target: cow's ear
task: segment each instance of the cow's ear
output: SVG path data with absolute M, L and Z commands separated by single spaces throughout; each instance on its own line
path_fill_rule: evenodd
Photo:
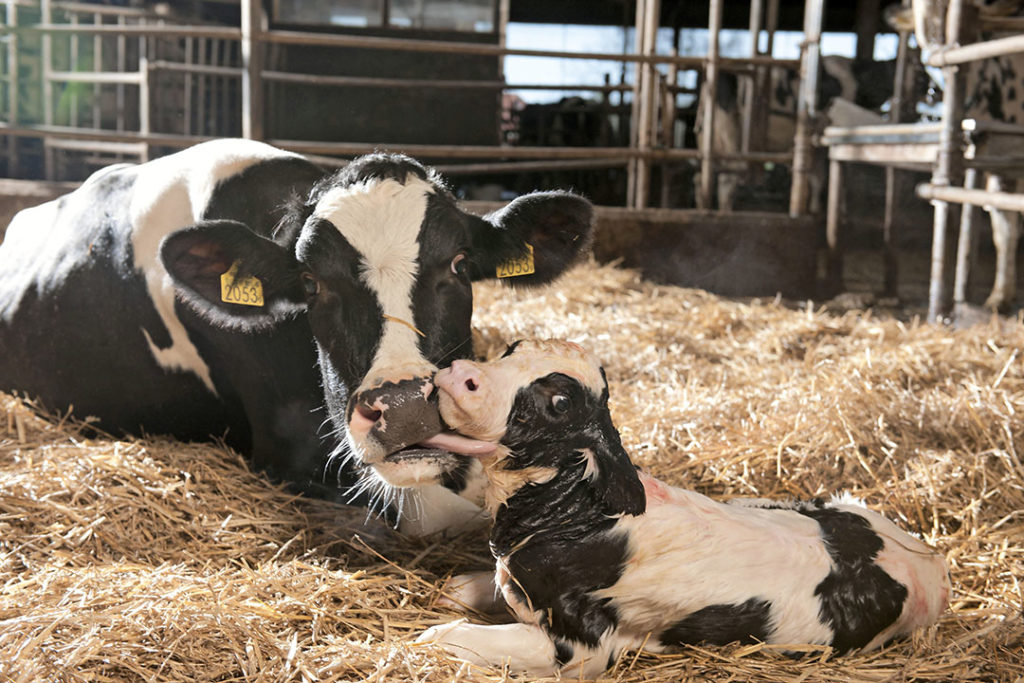
M 589 251 L 593 233 L 593 207 L 588 200 L 567 192 L 537 192 L 519 197 L 497 212 L 487 215 L 474 231 L 473 242 L 473 279 L 495 278 L 499 267 L 527 256 L 532 248 L 533 274 L 515 275 L 516 268 L 512 267 L 513 276 L 505 279 L 505 283 L 515 286 L 534 286 L 548 283 L 560 275 Z
M 285 248 L 270 240 L 257 235 L 242 223 L 228 220 L 204 221 L 166 236 L 160 245 L 160 259 L 173 281 L 179 298 L 212 322 L 237 329 L 250 330 L 268 327 L 281 320 L 295 315 L 306 309 L 306 300 L 300 277 L 301 267 L 296 258 Z

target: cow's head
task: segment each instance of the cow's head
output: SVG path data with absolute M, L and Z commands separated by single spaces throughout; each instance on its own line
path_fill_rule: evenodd
M 513 287 L 547 283 L 564 271 L 589 246 L 592 210 L 587 200 L 568 193 L 539 193 L 518 198 L 498 212 L 482 218 L 465 213 L 435 175 L 407 156 L 379 153 L 357 159 L 342 170 L 319 181 L 306 196 L 293 202 L 271 240 L 234 221 L 208 221 L 171 234 L 161 245 L 161 258 L 183 300 L 216 324 L 244 330 L 272 327 L 285 319 L 306 315 L 318 349 L 327 409 L 343 451 L 389 485 L 402 487 L 447 480 L 466 469 L 468 460 L 452 453 L 471 454 L 483 444 L 449 435 L 438 436 L 440 425 L 432 395 L 432 377 L 438 368 L 471 355 L 472 281 L 495 277 L 498 266 L 532 251 L 536 272 L 507 280 Z M 262 285 L 263 306 L 251 306 L 222 302 L 221 275 L 235 264 L 235 282 L 254 276 Z

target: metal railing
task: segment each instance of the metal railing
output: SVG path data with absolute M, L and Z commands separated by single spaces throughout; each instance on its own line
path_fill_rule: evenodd
M 504 45 L 403 38 L 264 30 L 266 22 L 260 0 L 243 0 L 240 27 L 168 24 L 166 18 L 135 10 L 53 0 L 6 0 L 6 25 L 0 31 L 7 43 L 7 121 L 0 125 L 0 134 L 6 134 L 9 169 L 18 169 L 16 137 L 42 139 L 48 177 L 57 177 L 56 150 L 87 150 L 113 158 L 149 159 L 153 147 L 185 147 L 213 137 L 239 134 L 307 154 L 345 158 L 385 146 L 441 161 L 490 160 L 488 170 L 521 169 L 525 159 L 536 165 L 628 167 L 628 206 L 641 209 L 649 203 L 651 165 L 696 160 L 703 172 L 701 192 L 710 196 L 710 180 L 718 164 L 730 161 L 791 164 L 795 171 L 790 207 L 793 215 L 805 212 L 810 141 L 822 0 L 807 0 L 803 60 L 776 60 L 754 49 L 748 58 L 723 58 L 717 53 L 723 0 L 710 0 L 710 49 L 705 57 L 657 54 L 653 38 L 661 0 L 637 0 L 637 50 L 631 54 L 514 49 Z M 635 65 L 634 85 L 568 85 L 558 88 L 630 95 L 632 143 L 622 147 L 556 147 L 400 144 L 275 139 L 266 129 L 267 83 L 298 83 L 326 88 L 357 87 L 402 88 L 423 87 L 506 91 L 554 87 L 489 81 L 396 79 L 290 73 L 273 67 L 272 48 L 295 45 L 464 54 L 500 58 L 515 56 L 611 61 Z M 675 147 L 671 136 L 677 94 L 692 91 L 678 84 L 679 73 L 690 69 L 702 73 L 709 92 L 714 92 L 720 72 L 728 71 L 764 85 L 769 67 L 801 68 L 803 79 L 794 152 L 758 152 L 750 142 L 758 111 L 751 103 L 744 108 L 744 145 L 739 153 L 716 153 L 706 135 L 695 149 Z M 37 40 L 40 46 L 42 105 L 41 123 L 19 115 L 18 104 L 26 84 L 17 82 L 20 43 Z M 762 0 L 758 0 L 750 29 L 774 35 L 779 0 L 767 0 L 768 25 L 761 27 Z M 168 101 L 182 111 L 177 131 L 152 116 Z M 92 117 L 77 117 L 80 99 L 91 85 Z M 54 68 L 56 39 L 67 42 L 61 53 L 72 61 L 63 68 Z M 61 104 L 76 116 L 60 118 L 55 108 L 57 90 L 69 98 Z M 72 58 L 89 45 L 94 68 Z M 38 21 L 21 26 L 19 11 L 38 11 Z M 713 119 L 712 97 L 699 104 Z M 167 93 L 172 81 L 180 99 Z M 105 110 L 116 109 L 112 120 Z

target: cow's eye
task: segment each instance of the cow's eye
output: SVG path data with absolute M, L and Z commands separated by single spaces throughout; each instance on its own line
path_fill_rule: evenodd
M 303 287 L 306 294 L 309 298 L 315 297 L 320 291 L 320 282 L 315 276 L 309 273 L 302 273 L 301 278 Z
M 459 277 L 464 278 L 468 276 L 468 263 L 466 259 L 466 255 L 463 253 L 458 253 L 452 260 L 450 264 L 450 269 L 452 273 Z
M 561 414 L 568 412 L 571 407 L 571 401 L 566 395 L 554 395 L 551 400 L 552 407 L 555 412 Z

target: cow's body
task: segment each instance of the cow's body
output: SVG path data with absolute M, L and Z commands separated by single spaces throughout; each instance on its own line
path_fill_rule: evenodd
M 880 516 L 851 501 L 782 502 L 740 499 L 724 505 L 697 493 L 669 486 L 636 470 L 622 447 L 607 408 L 607 387 L 600 365 L 578 346 L 555 342 L 523 342 L 501 360 L 485 365 L 460 360 L 436 376 L 443 419 L 462 432 L 501 444 L 485 462 L 489 482 L 488 503 L 495 517 L 490 543 L 498 565 L 494 579 L 521 623 L 511 626 L 479 626 L 460 621 L 432 628 L 422 637 L 476 663 L 510 666 L 542 675 L 583 666 L 584 675 L 597 675 L 625 649 L 663 651 L 684 644 L 746 642 L 829 645 L 840 652 L 873 648 L 935 622 L 947 605 L 950 589 L 945 563 L 939 555 Z
M 142 165 L 115 166 L 96 173 L 74 193 L 15 215 L 0 249 L 0 375 L 5 389 L 19 390 L 60 411 L 72 406 L 79 417 L 99 417 L 98 426 L 109 431 L 164 433 L 190 440 L 223 434 L 243 452 L 255 452 L 263 465 L 272 466 L 272 460 L 295 467 L 275 474 L 297 479 L 302 471 L 308 479 L 320 478 L 314 461 L 323 454 L 317 428 L 324 418 L 316 368 L 316 351 L 304 320 L 291 319 L 270 330 L 241 335 L 202 323 L 191 310 L 175 305 L 175 292 L 157 258 L 158 245 L 167 234 L 205 219 L 232 218 L 269 237 L 280 216 L 281 207 L 293 191 L 306 192 L 324 173 L 300 157 L 258 144 L 232 144 L 228 156 L 224 145 L 201 146 Z M 274 357 L 279 348 L 290 349 L 284 357 Z M 285 400 L 266 400 L 269 391 Z
M 493 276 L 494 263 L 522 253 L 528 240 L 538 255 L 538 282 L 560 273 L 590 238 L 590 209 L 580 198 L 555 193 L 522 198 L 488 221 L 464 214 L 435 176 L 405 156 L 380 154 L 365 157 L 330 176 L 302 157 L 253 141 L 221 139 L 140 165 L 121 165 L 101 170 L 68 196 L 17 214 L 0 249 L 0 388 L 38 397 L 49 408 L 98 418 L 98 427 L 115 432 L 169 434 L 185 439 L 224 438 L 273 474 L 319 495 L 336 495 L 361 477 L 379 489 L 441 482 L 461 491 L 473 462 L 453 453 L 473 445 L 437 437 L 436 409 L 426 401 L 435 368 L 470 355 L 471 279 Z M 257 276 L 266 296 L 262 307 L 221 301 L 221 274 L 239 263 L 238 277 Z M 339 477 L 324 477 L 330 460 Z
M 877 112 L 892 95 L 894 61 L 862 62 L 838 55 L 822 56 L 819 83 L 819 103 L 831 125 L 847 126 L 882 122 Z M 764 127 L 762 145 L 755 151 L 782 152 L 792 149 L 795 136 L 799 79 L 797 71 L 780 67 L 770 69 L 770 81 L 767 94 L 767 121 Z M 717 94 L 714 101 L 714 127 L 712 131 L 712 148 L 716 154 L 734 154 L 741 151 L 742 129 L 738 77 L 724 72 L 720 77 Z M 732 211 L 740 185 L 748 174 L 749 162 L 725 160 L 717 163 L 717 208 L 721 211 Z M 821 213 L 823 192 L 826 185 L 827 161 L 820 151 L 814 158 L 815 172 L 810 175 L 809 211 L 814 214 Z M 700 107 L 696 122 L 698 133 L 704 124 L 704 108 Z M 694 181 L 699 188 L 700 177 L 698 173 Z M 702 99 L 708 96 L 705 89 L 701 94 Z M 713 207 L 698 205 L 707 210 Z

